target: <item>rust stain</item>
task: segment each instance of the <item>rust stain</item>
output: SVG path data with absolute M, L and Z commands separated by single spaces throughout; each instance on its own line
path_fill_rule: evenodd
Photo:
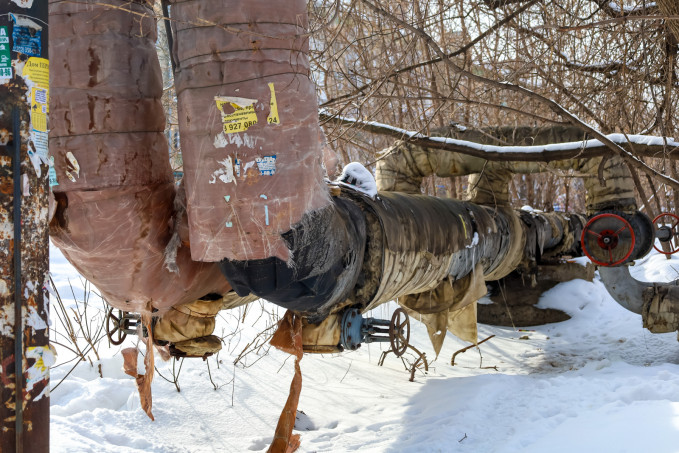
M 2 370 L 0 373 L 0 380 L 4 386 L 8 387 L 14 385 L 14 373 L 10 374 L 11 378 L 8 375 L 6 371 L 9 364 L 12 364 L 14 361 L 14 355 L 12 354 L 4 359 L 1 364 Z
M 89 70 L 89 79 L 88 86 L 91 87 L 95 86 L 98 82 L 97 78 L 100 62 L 98 55 L 93 51 L 95 50 L 89 47 L 88 52 L 90 59 L 90 63 L 88 68 Z

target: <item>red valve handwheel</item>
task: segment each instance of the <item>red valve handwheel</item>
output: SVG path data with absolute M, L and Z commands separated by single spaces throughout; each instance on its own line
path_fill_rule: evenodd
M 631 255 L 634 249 L 635 243 L 635 234 L 629 222 L 621 216 L 611 213 L 602 213 L 591 218 L 584 227 L 581 238 L 581 242 L 582 250 L 589 259 L 596 264 L 602 266 L 611 267 L 624 263 Z
M 657 234 L 664 230 L 667 232 L 667 240 L 659 239 L 663 242 L 669 244 L 670 251 L 665 251 L 657 247 L 654 242 L 653 247 L 660 253 L 670 255 L 679 251 L 679 241 L 674 238 L 679 237 L 679 216 L 671 213 L 662 213 L 653 219 L 653 224 L 657 232 L 655 236 L 661 238 Z M 662 223 L 662 227 L 657 227 L 658 223 Z M 673 243 L 672 239 L 674 239 L 674 247 Z M 667 220 L 660 220 L 664 218 Z

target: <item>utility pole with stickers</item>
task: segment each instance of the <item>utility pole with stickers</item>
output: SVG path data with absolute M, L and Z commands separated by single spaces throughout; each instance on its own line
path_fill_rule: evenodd
M 0 452 L 49 452 L 49 367 L 55 359 L 48 337 L 48 300 L 44 292 L 49 263 L 48 228 L 49 184 L 48 133 L 49 71 L 48 46 L 48 0 L 13 0 L 2 2 L 0 9 L 0 263 L 0 440 Z

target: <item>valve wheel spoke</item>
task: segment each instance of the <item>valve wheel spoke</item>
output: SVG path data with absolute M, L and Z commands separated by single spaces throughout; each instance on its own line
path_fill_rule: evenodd
M 397 357 L 403 356 L 409 344 L 410 330 L 409 316 L 402 308 L 398 308 L 393 315 L 389 327 L 389 337 L 392 350 Z
M 608 212 L 604 212 L 591 218 L 584 227 L 581 237 L 581 247 L 586 256 L 595 264 L 608 267 L 620 265 L 627 261 L 633 253 L 636 239 L 634 230 L 631 225 L 623 216 Z
M 679 245 L 677 242 L 677 236 L 679 236 L 679 216 L 671 213 L 660 213 L 653 221 L 653 225 L 658 229 L 665 228 L 669 228 L 670 232 L 670 236 L 668 240 L 663 242 L 668 249 L 667 251 L 659 247 L 654 243 L 653 247 L 660 253 L 667 255 L 671 255 L 679 251 Z M 672 241 L 673 237 L 675 241 Z
M 118 310 L 118 314 L 117 317 L 114 313 L 115 308 L 111 306 L 107 313 L 106 318 L 106 334 L 111 344 L 115 345 L 119 345 L 123 343 L 127 336 L 127 333 L 122 330 L 121 319 L 124 319 L 124 314 L 122 310 Z

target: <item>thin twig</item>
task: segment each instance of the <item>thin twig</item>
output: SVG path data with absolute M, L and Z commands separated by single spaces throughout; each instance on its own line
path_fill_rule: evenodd
M 468 346 L 457 351 L 453 354 L 451 361 L 451 366 L 455 366 L 455 359 L 458 354 L 463 353 L 472 348 L 477 347 L 483 343 L 489 340 L 494 337 L 495 337 L 495 335 L 491 335 L 485 339 L 475 344 Z

